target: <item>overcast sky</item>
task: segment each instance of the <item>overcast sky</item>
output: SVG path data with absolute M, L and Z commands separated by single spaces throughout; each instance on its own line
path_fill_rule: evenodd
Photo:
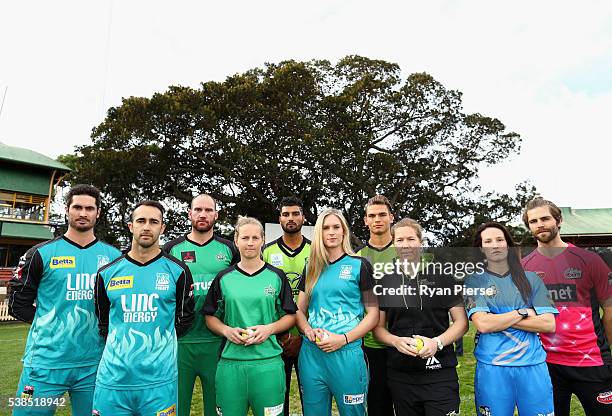
M 510 2 L 470 1 L 248 1 L 211 2 L 207 1 L 4 1 L 0 2 L 0 103 L 6 88 L 6 98 L 0 120 L 0 141 L 9 145 L 27 147 L 53 157 L 73 151 L 74 146 L 89 143 L 91 129 L 103 120 L 108 107 L 119 105 L 123 96 L 146 96 L 165 91 L 169 85 L 198 86 L 201 81 L 223 80 L 226 76 L 281 60 L 338 59 L 351 53 L 398 63 L 405 74 L 427 71 L 448 88 L 462 90 L 465 110 L 496 117 L 524 138 L 521 153 L 497 167 L 481 171 L 484 188 L 509 192 L 517 182 L 528 178 L 544 196 L 562 205 L 580 208 L 612 207 L 611 177 L 612 71 L 612 1 L 516 1 Z

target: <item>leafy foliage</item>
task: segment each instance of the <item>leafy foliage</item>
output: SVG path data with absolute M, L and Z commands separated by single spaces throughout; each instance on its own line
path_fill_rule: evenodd
M 239 215 L 255 216 L 264 222 L 277 222 L 276 204 L 283 196 L 296 195 L 304 200 L 307 219 L 312 224 L 323 207 L 337 207 L 345 213 L 356 234 L 363 239 L 367 233 L 362 221 L 364 205 L 368 198 L 378 193 L 386 195 L 394 205 L 398 217 L 410 216 L 421 221 L 440 243 L 464 242 L 468 225 L 482 219 L 512 219 L 534 189 L 520 183 L 514 196 L 483 192 L 476 183 L 479 168 L 498 163 L 520 150 L 520 135 L 507 131 L 502 121 L 479 114 L 464 114 L 460 92 L 448 89 L 426 73 L 415 73 L 402 80 L 398 64 L 356 56 L 347 56 L 334 65 L 324 59 L 306 62 L 286 61 L 230 76 L 223 82 L 204 82 L 197 88 L 174 86 L 149 98 L 126 97 L 120 106 L 109 109 L 106 119 L 92 133 L 93 144 L 77 148 L 76 155 L 68 155 L 62 160 L 74 169 L 68 181 L 93 183 L 103 191 L 105 216 L 100 225 L 105 238 L 110 240 L 127 235 L 125 224 L 132 206 L 142 198 L 160 199 L 175 206 L 170 223 L 170 232 L 184 231 L 181 217 L 193 194 L 206 192 L 215 197 L 222 208 L 221 221 L 231 222 Z

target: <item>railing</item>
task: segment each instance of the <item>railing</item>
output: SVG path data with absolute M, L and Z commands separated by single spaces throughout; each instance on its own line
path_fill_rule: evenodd
M 8 206 L 4 206 L 0 203 L 0 218 L 14 219 L 19 220 L 33 221 L 44 222 L 44 208 L 39 209 L 35 210 L 30 210 L 22 208 L 15 208 Z
M 13 268 L 0 268 L 0 322 L 11 321 L 15 321 L 15 318 L 11 317 L 8 313 L 8 299 L 6 299 L 8 281 L 12 278 Z

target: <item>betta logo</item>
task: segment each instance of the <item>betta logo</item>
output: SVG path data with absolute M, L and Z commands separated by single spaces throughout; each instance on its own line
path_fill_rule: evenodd
M 115 277 L 111 278 L 109 282 L 108 289 L 106 290 L 115 290 L 131 288 L 133 287 L 133 276 L 118 276 L 120 277 Z
M 76 266 L 75 256 L 59 256 L 57 257 L 52 257 L 50 263 L 50 269 L 71 268 L 75 268 Z

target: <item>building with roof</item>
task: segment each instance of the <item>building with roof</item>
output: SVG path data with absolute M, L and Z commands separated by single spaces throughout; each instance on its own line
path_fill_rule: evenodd
M 568 207 L 561 207 L 563 220 L 561 226 L 560 233 L 563 240 L 583 247 L 612 247 L 612 208 L 588 209 L 576 209 Z
M 53 233 L 49 225 L 50 204 L 54 187 L 70 169 L 58 161 L 32 150 L 10 146 L 0 143 L 0 274 L 6 274 L 7 268 L 15 267 L 18 263 L 19 257 L 33 245 L 53 237 Z

